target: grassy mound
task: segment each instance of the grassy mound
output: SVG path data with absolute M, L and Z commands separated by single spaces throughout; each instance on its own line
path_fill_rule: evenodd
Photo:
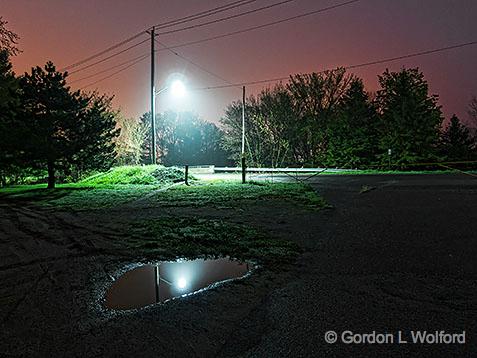
M 156 165 L 149 165 L 147 166 L 124 166 L 112 168 L 108 172 L 96 174 L 81 181 L 80 184 L 97 185 L 115 185 L 119 184 L 128 185 L 165 185 L 170 184 L 184 180 L 184 172 L 182 169 L 175 167 L 167 167 Z

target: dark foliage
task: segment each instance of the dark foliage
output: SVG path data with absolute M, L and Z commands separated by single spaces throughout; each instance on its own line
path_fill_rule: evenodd
M 383 164 L 388 161 L 388 149 L 392 150 L 392 162 L 399 167 L 406 167 L 408 163 L 423 162 L 430 162 L 438 160 L 437 152 L 440 130 L 443 119 L 440 107 L 437 103 L 438 96 L 429 94 L 428 85 L 422 73 L 417 68 L 413 69 L 404 69 L 399 72 L 391 72 L 387 70 L 378 77 L 381 88 L 377 93 L 376 100 L 381 119 L 380 138 L 379 146 L 381 150 L 380 158 Z
M 0 185 L 3 186 L 9 183 L 12 177 L 17 177 L 21 176 L 21 165 L 16 161 L 20 154 L 17 148 L 16 144 L 18 137 L 15 133 L 17 130 L 13 124 L 14 117 L 20 108 L 18 92 L 18 82 L 12 70 L 8 52 L 5 50 L 0 50 Z
M 475 139 L 473 139 L 468 128 L 462 123 L 455 114 L 451 118 L 449 123 L 442 134 L 441 141 L 441 150 L 442 156 L 445 156 L 447 160 L 455 161 L 470 160 L 474 159 L 475 155 Z
M 175 112 L 170 111 L 156 115 L 156 155 L 159 163 L 167 166 L 174 165 L 225 165 L 229 164 L 226 151 L 220 145 L 223 137 L 223 133 L 215 124 L 202 120 L 196 115 L 190 112 Z M 143 143 L 143 152 L 142 159 L 144 164 L 149 164 L 151 159 L 150 150 L 151 147 L 150 112 L 143 114 L 140 120 L 147 136 Z
M 330 123 L 328 127 L 328 133 L 329 141 L 326 161 L 328 165 L 344 168 L 364 168 L 375 163 L 377 158 L 378 150 L 378 130 L 379 120 L 376 109 L 365 90 L 362 80 L 354 78 L 342 100 L 337 114 L 335 120 Z
M 17 146 L 22 155 L 16 159 L 32 167 L 46 167 L 48 171 L 48 187 L 54 187 L 58 170 L 70 175 L 78 176 L 82 172 L 93 169 L 103 169 L 111 165 L 114 157 L 114 145 L 111 140 L 119 133 L 115 129 L 115 113 L 111 110 L 110 103 L 111 99 L 97 94 L 85 94 L 78 91 L 72 92 L 66 84 L 67 73 L 61 73 L 57 71 L 52 63 L 48 62 L 44 68 L 38 67 L 33 68 L 30 74 L 26 73 L 20 79 L 20 94 L 21 110 L 17 113 L 9 131 L 17 135 Z
M 403 69 L 398 72 L 385 71 L 379 78 L 381 88 L 373 99 L 365 90 L 361 80 L 339 68 L 333 71 L 292 76 L 287 85 L 278 85 L 248 98 L 245 105 L 246 117 L 246 155 L 249 166 L 321 166 L 349 168 L 377 168 L 390 166 L 394 169 L 403 169 L 416 162 L 432 162 L 445 160 L 457 156 L 469 157 L 469 153 L 447 153 L 440 144 L 441 127 L 443 119 L 437 96 L 429 94 L 428 85 L 422 73 L 417 69 Z M 233 102 L 227 109 L 222 121 L 225 133 L 223 147 L 231 152 L 231 157 L 238 163 L 241 154 L 242 114 L 242 102 Z M 469 108 L 471 116 L 476 113 L 474 100 Z

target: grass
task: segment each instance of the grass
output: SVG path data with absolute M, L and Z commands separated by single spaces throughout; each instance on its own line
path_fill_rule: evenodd
M 198 184 L 188 186 L 182 185 L 173 187 L 165 191 L 159 191 L 147 199 L 156 206 L 169 207 L 197 207 L 212 206 L 223 209 L 234 208 L 239 204 L 271 199 L 277 199 L 297 203 L 307 208 L 318 209 L 326 205 L 325 201 L 308 185 L 295 183 L 253 183 L 243 184 L 235 182 L 214 182 L 216 183 Z M 56 189 L 46 190 L 44 186 L 38 185 L 19 186 L 1 189 L 0 198 L 4 198 L 19 201 L 33 202 L 38 205 L 74 210 L 90 210 L 116 207 L 138 199 L 152 192 L 163 187 L 150 185 L 87 185 L 79 183 L 59 185 Z
M 240 259 L 253 259 L 263 263 L 272 264 L 292 262 L 300 252 L 300 248 L 293 242 L 266 236 L 255 229 L 242 225 L 228 223 L 221 220 L 188 218 L 171 218 L 162 218 L 152 221 L 143 221 L 134 224 L 131 231 L 133 234 L 129 241 L 130 248 L 144 252 L 148 256 L 161 257 L 165 259 L 219 256 L 229 256 Z
M 127 166 L 115 167 L 104 173 L 100 173 L 87 178 L 79 182 L 79 184 L 94 185 L 166 185 L 185 180 L 184 179 L 184 172 L 182 169 L 175 167 L 167 167 L 156 165 L 149 165 L 147 166 Z
M 174 167 L 166 167 L 155 165 L 148 166 L 128 166 L 116 167 L 104 173 L 96 174 L 77 183 L 58 184 L 55 189 L 45 190 L 45 184 L 23 185 L 8 187 L 0 189 L 0 198 L 8 198 L 20 201 L 30 201 L 41 205 L 80 210 L 107 208 L 118 206 L 139 198 L 147 194 L 151 191 L 166 187 L 184 179 L 184 174 L 181 169 Z
M 87 210 L 117 207 L 145 196 L 153 191 L 167 187 L 183 178 L 183 172 L 177 168 L 167 168 L 160 166 L 132 166 L 114 168 L 105 173 L 101 173 L 90 177 L 77 183 L 69 184 L 60 184 L 54 189 L 45 191 L 45 185 L 21 185 L 0 189 L 0 198 L 29 202 L 33 202 L 38 205 L 74 210 Z M 219 208 L 234 208 L 237 204 L 254 202 L 262 200 L 277 199 L 294 202 L 306 207 L 315 209 L 325 206 L 323 199 L 308 185 L 297 183 L 284 183 L 250 182 L 244 185 L 239 182 L 219 181 L 201 183 L 194 180 L 191 186 L 179 185 L 164 191 L 158 191 L 147 199 L 155 205 L 166 207 L 196 207 L 213 206 Z
M 44 206 L 75 210 L 85 210 L 107 208 L 118 206 L 139 198 L 147 194 L 152 190 L 160 187 L 141 185 L 88 185 L 75 183 L 77 184 L 63 184 L 59 185 L 54 189 L 45 190 L 45 185 L 40 185 L 18 186 L 0 189 L 0 199 L 12 200 L 20 202 L 29 202 Z
M 170 188 L 165 191 L 159 191 L 148 199 L 155 205 L 166 207 L 201 207 L 232 208 L 240 204 L 249 204 L 255 202 L 273 199 L 289 201 L 310 209 L 320 209 L 326 205 L 323 199 L 309 186 L 298 183 L 279 183 L 251 182 L 247 184 L 242 184 L 238 182 L 220 182 L 202 184 L 198 183 L 190 186 L 181 185 Z M 84 210 L 105 209 L 119 206 L 138 199 L 156 190 L 165 187 L 160 185 L 88 184 L 82 182 L 74 184 L 63 184 L 52 190 L 45 190 L 44 185 L 17 186 L 0 189 L 0 198 L 12 199 L 18 201 L 33 202 L 38 205 L 54 207 L 61 209 Z
M 212 206 L 220 208 L 230 208 L 235 206 L 239 203 L 249 203 L 263 200 L 274 199 L 279 199 L 297 203 L 308 208 L 318 209 L 326 205 L 324 201 L 310 186 L 299 183 L 285 183 L 251 182 L 244 184 L 239 182 L 221 181 L 198 184 L 189 186 L 178 186 L 162 192 L 159 192 L 151 198 L 157 205 L 172 207 L 197 207 Z
M 96 175 L 74 184 L 60 184 L 56 189 L 46 190 L 44 185 L 24 185 L 0 189 L 0 199 L 31 203 L 61 210 L 90 210 L 115 208 L 140 198 L 145 198 L 162 212 L 161 207 L 175 206 L 184 208 L 211 207 L 234 209 L 239 205 L 247 205 L 274 200 L 288 201 L 308 209 L 319 209 L 326 205 L 324 201 L 310 186 L 299 183 L 250 182 L 244 185 L 239 182 L 219 181 L 202 183 L 194 180 L 191 186 L 180 185 L 148 195 L 156 190 L 164 188 L 182 178 L 183 173 L 175 169 L 155 167 L 121 167 Z M 272 237 L 244 224 L 236 224 L 213 218 L 189 218 L 186 210 L 178 217 L 164 217 L 138 221 L 135 217 L 125 218 L 118 226 L 119 231 L 126 230 L 127 234 L 115 247 L 145 257 L 171 259 L 182 257 L 186 258 L 214 256 L 230 256 L 242 260 L 252 259 L 272 267 L 279 267 L 283 263 L 291 263 L 300 252 L 299 246 L 292 242 Z

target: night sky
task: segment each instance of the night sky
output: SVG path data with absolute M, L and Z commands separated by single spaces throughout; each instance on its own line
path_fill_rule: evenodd
M 233 83 L 286 76 L 293 73 L 309 72 L 355 64 L 477 40 L 477 0 L 362 0 L 356 3 L 313 16 L 247 33 L 177 49 L 178 53 Z M 113 0 L 86 0 L 76 1 L 54 0 L 0 0 L 0 14 L 9 22 L 8 27 L 20 35 L 20 47 L 24 52 L 12 60 L 17 75 L 51 59 L 59 69 L 80 60 L 153 25 L 231 2 L 212 0 Z M 477 45 L 431 55 L 358 69 L 352 71 L 364 79 L 368 91 L 377 89 L 377 77 L 386 67 L 396 71 L 403 67 L 420 67 L 429 81 L 432 93 L 438 94 L 446 117 L 454 113 L 467 121 L 467 106 L 472 94 L 477 94 Z M 198 29 L 163 36 L 158 39 L 169 46 L 237 30 L 343 2 L 339 1 L 297 0 L 290 3 L 251 15 Z M 115 95 L 115 103 L 127 116 L 137 116 L 149 110 L 149 58 L 116 76 L 88 88 Z M 167 94 L 159 95 L 158 110 L 175 109 L 193 110 L 206 120 L 218 121 L 228 103 L 241 97 L 241 91 L 236 88 L 193 92 L 180 103 L 170 101 Z M 203 87 L 226 83 L 194 67 L 168 51 L 161 51 L 157 57 L 157 88 L 163 87 L 171 73 L 185 73 L 189 87 Z M 71 76 L 71 80 L 79 79 L 148 52 L 150 44 L 146 42 L 111 61 Z M 263 6 L 278 1 L 260 0 L 216 17 Z M 72 88 L 79 88 L 107 75 L 107 73 L 72 84 Z M 266 85 L 249 86 L 247 91 L 255 93 Z

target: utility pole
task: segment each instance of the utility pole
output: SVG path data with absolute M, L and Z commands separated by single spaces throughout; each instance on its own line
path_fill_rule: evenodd
M 151 89 L 151 139 L 152 137 L 151 144 L 151 164 L 156 165 L 156 144 L 155 113 L 155 98 L 156 94 L 155 87 L 155 27 L 153 26 L 151 30 L 151 86 L 150 91 Z
M 245 103 L 246 97 L 245 90 L 245 86 L 243 86 L 242 107 L 242 143 L 241 154 L 242 174 L 242 183 L 246 183 L 246 171 L 245 150 Z
M 245 151 L 245 99 L 246 95 L 245 94 L 245 86 L 243 86 L 242 108 L 242 146 L 241 151 L 242 157 L 244 157 Z

